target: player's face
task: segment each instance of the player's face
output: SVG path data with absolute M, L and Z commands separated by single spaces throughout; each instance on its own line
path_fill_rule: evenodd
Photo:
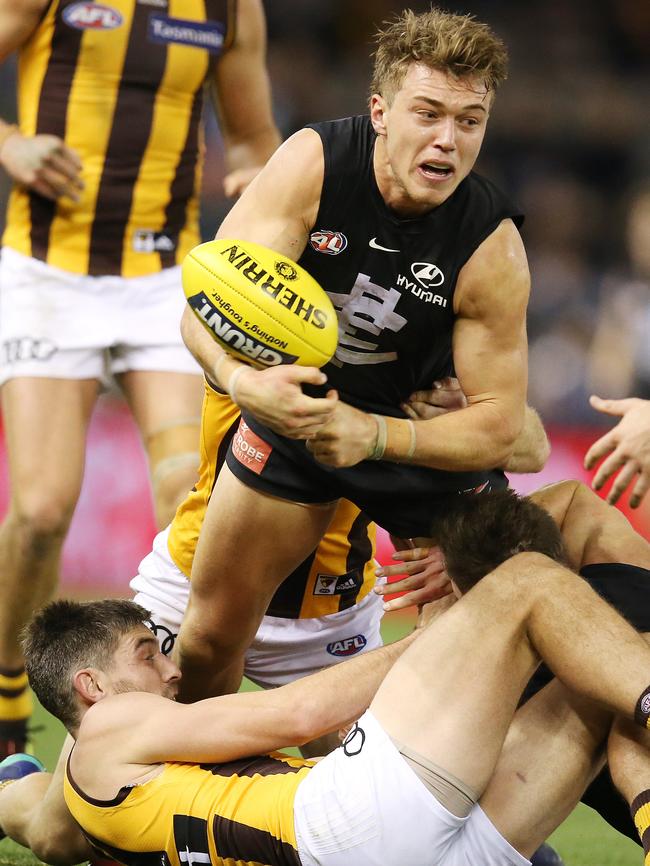
M 413 63 L 409 68 L 400 88 L 390 102 L 382 96 L 374 95 L 371 100 L 371 118 L 378 137 L 374 160 L 375 171 L 379 188 L 387 204 L 396 211 L 405 215 L 418 215 L 443 203 L 454 191 L 471 170 L 478 156 L 484 136 L 492 98 L 483 81 L 475 78 L 459 79 L 420 63 Z
M 177 666 L 166 656 L 161 653 L 158 642 L 147 627 L 143 625 L 123 637 L 113 657 L 113 663 L 109 671 L 111 692 L 115 694 L 134 691 L 142 691 L 175 699 L 181 674 Z

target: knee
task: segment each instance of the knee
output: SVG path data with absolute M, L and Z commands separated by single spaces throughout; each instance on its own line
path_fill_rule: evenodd
M 172 520 L 178 507 L 196 483 L 199 455 L 194 451 L 168 457 L 150 468 L 156 523 L 159 529 L 166 527 Z
M 42 824 L 38 830 L 34 830 L 30 835 L 30 849 L 37 859 L 53 866 L 70 866 L 89 859 L 92 855 L 92 850 L 80 830 L 76 827 L 67 826 L 60 830 L 50 824 Z
M 76 502 L 66 502 L 59 498 L 45 495 L 23 496 L 18 495 L 13 501 L 7 517 L 12 529 L 22 541 L 26 548 L 36 555 L 47 553 L 51 546 L 62 543 L 67 533 L 73 515 Z

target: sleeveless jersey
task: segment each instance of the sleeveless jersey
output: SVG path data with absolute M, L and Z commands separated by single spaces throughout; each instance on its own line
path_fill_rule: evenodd
M 268 615 L 290 618 L 320 617 L 347 609 L 361 601 L 372 589 L 376 582 L 373 563 L 376 528 L 356 506 L 345 500 L 341 500 L 326 533 L 318 547 L 278 588 L 267 611 Z M 175 564 L 189 579 L 197 542 L 209 500 L 218 474 L 224 462 L 226 453 L 239 424 L 239 409 L 228 396 L 219 391 L 206 380 L 201 424 L 199 477 L 196 485 L 179 507 L 172 522 L 168 538 L 168 549 Z
M 399 406 L 414 390 L 430 388 L 433 381 L 452 373 L 453 295 L 459 272 L 475 250 L 506 217 L 521 225 L 522 217 L 492 183 L 472 172 L 446 201 L 423 216 L 412 219 L 399 219 L 386 205 L 378 189 L 373 168 L 373 155 L 376 136 L 367 115 L 312 125 L 323 141 L 325 171 L 318 215 L 300 263 L 324 287 L 337 310 L 339 321 L 339 344 L 333 361 L 324 367 L 329 386 L 337 389 L 344 401 L 367 411 L 404 418 Z
M 164 763 L 162 773 L 146 782 L 122 788 L 114 799 L 105 801 L 87 797 L 72 779 L 68 763 L 64 784 L 64 794 L 67 806 L 89 841 L 98 850 L 128 866 L 185 866 L 192 863 L 208 863 L 212 866 L 240 866 L 262 864 L 269 866 L 300 866 L 294 828 L 293 807 L 296 790 L 314 763 L 275 753 L 266 756 L 213 765 Z
M 212 65 L 234 37 L 234 0 L 108 0 L 99 4 L 86 0 L 51 0 L 41 22 L 20 50 L 18 66 L 18 106 L 20 131 L 27 136 L 44 133 L 59 136 L 80 156 L 85 187 L 77 204 L 67 197 L 54 202 L 16 185 L 11 194 L 3 243 L 21 253 L 76 274 L 140 276 L 177 264 L 199 240 L 197 194 L 200 184 L 200 122 L 203 84 Z
M 453 308 L 454 289 L 461 269 L 478 247 L 507 217 L 519 226 L 524 218 L 492 183 L 471 172 L 448 199 L 424 215 L 413 219 L 399 219 L 384 202 L 376 182 L 372 160 L 376 136 L 367 115 L 312 125 L 323 143 L 325 170 L 318 215 L 299 263 L 323 286 L 337 310 L 340 340 L 333 360 L 322 368 L 328 377 L 327 387 L 337 389 L 343 401 L 364 411 L 402 418 L 406 417 L 400 406 L 414 390 L 428 390 L 435 381 L 453 373 L 452 339 L 455 316 Z M 252 432 L 272 447 L 270 455 L 260 475 L 247 471 L 234 452 L 227 456 L 229 467 L 244 483 L 273 495 L 304 502 L 324 502 L 340 496 L 352 500 L 369 516 L 393 534 L 408 537 L 429 534 L 431 508 L 443 506 L 446 495 L 506 487 L 507 481 L 502 470 L 453 472 L 388 461 L 363 461 L 351 467 L 338 468 L 320 464 L 300 441 L 279 436 L 245 411 L 242 416 Z

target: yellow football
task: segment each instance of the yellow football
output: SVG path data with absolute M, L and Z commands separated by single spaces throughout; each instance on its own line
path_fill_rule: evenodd
M 310 274 L 289 258 L 261 245 L 247 241 L 220 239 L 198 245 L 188 253 L 182 264 L 182 282 L 187 301 L 201 322 L 223 348 L 238 358 L 260 367 L 289 363 L 321 367 L 331 359 L 337 347 L 338 329 L 336 312 L 327 294 Z

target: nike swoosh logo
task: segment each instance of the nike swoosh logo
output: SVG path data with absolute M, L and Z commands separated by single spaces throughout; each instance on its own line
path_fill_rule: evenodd
M 393 253 L 397 253 L 401 251 L 399 249 L 395 249 L 387 248 L 377 243 L 376 238 L 372 238 L 369 242 L 369 246 L 374 249 L 378 250 Z

